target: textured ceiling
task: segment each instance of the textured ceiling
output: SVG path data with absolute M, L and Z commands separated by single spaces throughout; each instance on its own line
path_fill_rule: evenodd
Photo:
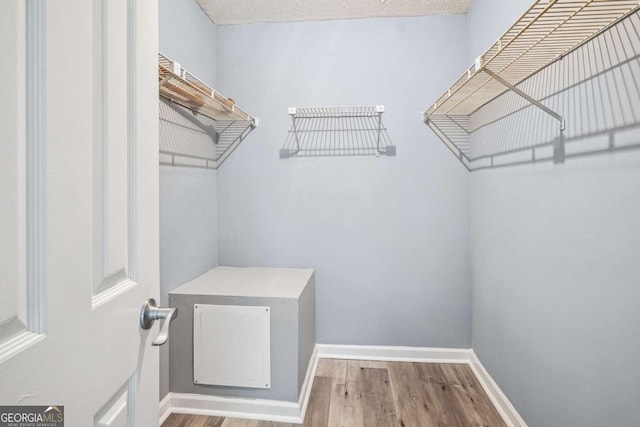
M 222 25 L 261 22 L 280 22 L 378 17 L 405 16 L 414 16 L 463 13 L 467 12 L 472 0 L 196 0 L 214 23 Z

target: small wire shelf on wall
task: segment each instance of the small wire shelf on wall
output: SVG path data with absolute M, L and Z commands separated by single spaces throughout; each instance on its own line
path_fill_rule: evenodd
M 284 145 L 279 152 L 279 156 L 282 160 L 297 157 L 331 157 L 354 156 L 396 156 L 396 148 L 392 143 L 382 121 L 383 105 L 373 106 L 329 107 L 289 107 L 289 114 L 292 119 L 292 125 Z

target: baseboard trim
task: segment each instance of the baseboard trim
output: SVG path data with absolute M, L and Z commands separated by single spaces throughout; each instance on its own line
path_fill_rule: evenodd
M 159 424 L 162 425 L 162 424 L 168 418 L 171 413 L 171 393 L 167 393 L 164 398 L 160 401 L 159 406 L 159 414 L 160 412 L 159 420 Z
M 297 402 L 292 402 L 257 399 L 234 398 L 193 394 L 171 393 L 172 413 L 201 415 L 259 420 L 301 424 L 300 413 L 300 408 Z
M 312 354 L 301 390 L 298 402 L 300 423 L 303 423 L 311 393 L 313 382 L 317 368 L 318 360 L 318 346 L 316 345 L 313 350 Z
M 508 427 L 527 427 L 526 423 L 509 400 L 496 383 L 482 364 L 473 350 L 471 350 L 471 356 L 469 364 L 476 377 L 484 390 L 498 411 Z
M 298 401 L 294 402 L 260 399 L 238 398 L 181 393 L 169 393 L 160 403 L 160 424 L 166 420 L 171 413 L 200 415 L 258 420 L 297 424 L 302 424 L 309 400 L 318 360 L 317 353 L 317 348 L 314 348 L 300 393 Z
M 319 358 L 347 359 L 360 360 L 385 361 L 411 362 L 434 363 L 461 363 L 468 364 L 471 359 L 471 349 L 441 348 L 418 347 L 386 346 L 344 345 L 322 344 L 317 344 Z
M 169 393 L 160 403 L 160 425 L 164 422 L 171 413 L 178 413 L 259 420 L 297 424 L 302 424 L 305 416 L 319 358 L 434 363 L 453 363 L 468 364 L 508 427 L 527 427 L 526 423 L 506 396 L 488 373 L 472 349 L 429 348 L 423 347 L 339 345 L 317 344 L 312 354 L 300 394 L 297 402 L 276 401 L 270 400 L 234 398 L 193 394 Z

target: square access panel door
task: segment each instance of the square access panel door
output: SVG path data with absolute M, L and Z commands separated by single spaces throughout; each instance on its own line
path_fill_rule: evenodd
M 194 304 L 194 384 L 201 384 L 259 388 L 270 389 L 270 306 L 241 306 Z

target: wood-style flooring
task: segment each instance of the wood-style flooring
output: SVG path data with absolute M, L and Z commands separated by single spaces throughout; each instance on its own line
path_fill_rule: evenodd
M 319 359 L 318 366 L 303 427 L 463 427 L 504 427 L 504 423 L 468 366 L 464 364 L 444 364 L 356 361 L 351 360 Z M 297 427 L 301 425 L 282 423 L 190 415 L 171 414 L 161 427 Z

